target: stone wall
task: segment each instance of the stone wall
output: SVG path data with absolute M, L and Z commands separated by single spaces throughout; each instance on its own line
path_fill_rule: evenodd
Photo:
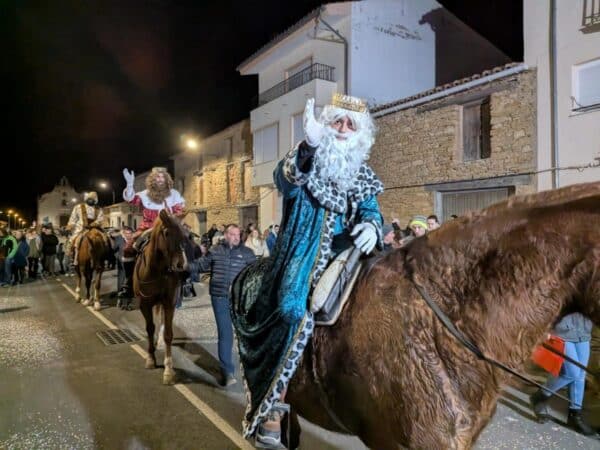
M 183 180 L 183 195 L 189 208 L 193 211 L 205 211 L 207 216 L 206 220 L 208 228 L 214 223 L 218 224 L 236 223 L 240 222 L 240 208 L 248 206 L 257 206 L 259 202 L 259 189 L 251 186 L 252 156 L 252 137 L 247 119 L 203 140 L 200 149 L 200 159 L 184 154 L 175 156 L 176 179 Z M 197 218 L 193 214 L 186 220 L 195 230 Z M 231 151 L 224 143 L 229 140 L 231 144 Z
M 376 121 L 379 131 L 371 155 L 370 164 L 384 183 L 385 191 L 379 198 L 385 220 L 389 221 L 396 216 L 404 224 L 415 214 L 429 215 L 435 211 L 435 193 L 423 185 L 479 179 L 494 179 L 510 174 L 531 174 L 535 169 L 535 71 L 525 71 L 452 96 L 448 96 L 414 107 L 379 117 Z M 463 161 L 462 144 L 462 106 L 479 95 L 490 98 L 490 132 L 491 154 L 489 158 L 471 161 Z M 535 178 L 531 175 L 531 182 L 514 186 L 517 194 L 535 192 Z

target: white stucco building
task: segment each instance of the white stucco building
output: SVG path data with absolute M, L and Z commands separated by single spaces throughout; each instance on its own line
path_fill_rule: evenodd
M 600 133 L 600 0 L 524 0 L 524 60 L 529 67 L 537 68 L 537 151 L 538 189 L 544 190 L 581 182 L 600 180 Z
M 321 107 L 329 102 L 333 93 L 340 92 L 363 98 L 372 106 L 407 97 L 434 87 L 508 62 L 509 58 L 433 0 L 365 0 L 358 2 L 347 2 L 326 4 L 316 9 L 261 48 L 239 65 L 238 70 L 243 75 L 258 75 L 258 105 L 251 113 L 251 129 L 253 136 L 253 184 L 260 187 L 260 222 L 266 224 L 279 222 L 281 215 L 281 201 L 273 185 L 272 174 L 278 160 L 303 138 L 302 115 L 307 98 L 315 98 L 317 114 Z
M 124 226 L 128 226 L 136 230 L 142 219 L 142 208 L 131 205 L 127 202 L 123 201 L 123 190 L 118 187 L 115 193 L 117 199 L 122 201 L 110 205 L 104 208 L 104 226 L 112 228 L 120 228 Z M 146 178 L 150 172 L 147 171 L 135 176 L 134 181 L 134 188 L 135 192 L 139 192 L 145 189 L 145 182 Z
M 76 191 L 69 183 L 66 177 L 63 176 L 53 190 L 42 195 L 38 198 L 37 205 L 37 222 L 39 226 L 50 222 L 55 228 L 66 226 L 73 208 L 75 204 L 83 201 L 83 195 Z

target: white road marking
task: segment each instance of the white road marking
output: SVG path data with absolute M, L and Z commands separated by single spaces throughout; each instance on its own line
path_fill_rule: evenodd
M 202 414 L 217 428 L 239 448 L 243 450 L 253 450 L 254 448 L 247 440 L 221 417 L 218 413 L 202 400 L 186 386 L 182 384 L 175 384 L 174 388 L 182 395 Z M 86 308 L 107 326 L 111 329 L 117 329 L 118 327 L 105 317 L 90 306 Z M 129 346 L 145 360 L 148 356 L 147 352 L 137 344 L 133 344 Z M 60 283 L 75 299 L 78 295 L 65 283 Z
M 180 384 L 175 384 L 174 387 L 195 407 L 207 418 L 240 449 L 248 450 L 252 450 L 255 448 L 247 441 L 232 427 L 213 410 L 210 406 L 205 403 L 189 389 L 186 385 Z
M 93 306 L 87 306 L 86 309 L 92 313 L 94 315 L 101 321 L 110 329 L 117 329 L 119 328 L 104 316 L 97 311 L 93 310 Z M 60 284 L 75 298 L 77 298 L 77 294 L 68 286 L 64 283 Z

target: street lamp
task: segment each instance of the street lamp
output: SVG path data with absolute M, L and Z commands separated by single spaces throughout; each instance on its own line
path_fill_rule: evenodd
M 112 189 L 108 183 L 104 181 L 102 181 L 98 183 L 99 188 L 100 188 L 104 190 L 111 190 L 112 192 L 112 204 L 115 204 L 115 193 L 114 189 Z

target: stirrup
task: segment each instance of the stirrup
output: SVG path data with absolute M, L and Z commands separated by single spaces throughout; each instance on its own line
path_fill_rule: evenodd
M 263 423 L 259 424 L 256 434 L 255 441 L 256 448 L 275 449 L 287 449 L 281 442 L 281 424 L 287 413 L 287 435 L 288 443 L 290 438 L 289 434 L 290 430 L 289 415 L 291 409 L 289 404 L 277 401 L 272 405 L 271 413 L 279 415 L 280 431 L 273 431 L 263 428 Z

